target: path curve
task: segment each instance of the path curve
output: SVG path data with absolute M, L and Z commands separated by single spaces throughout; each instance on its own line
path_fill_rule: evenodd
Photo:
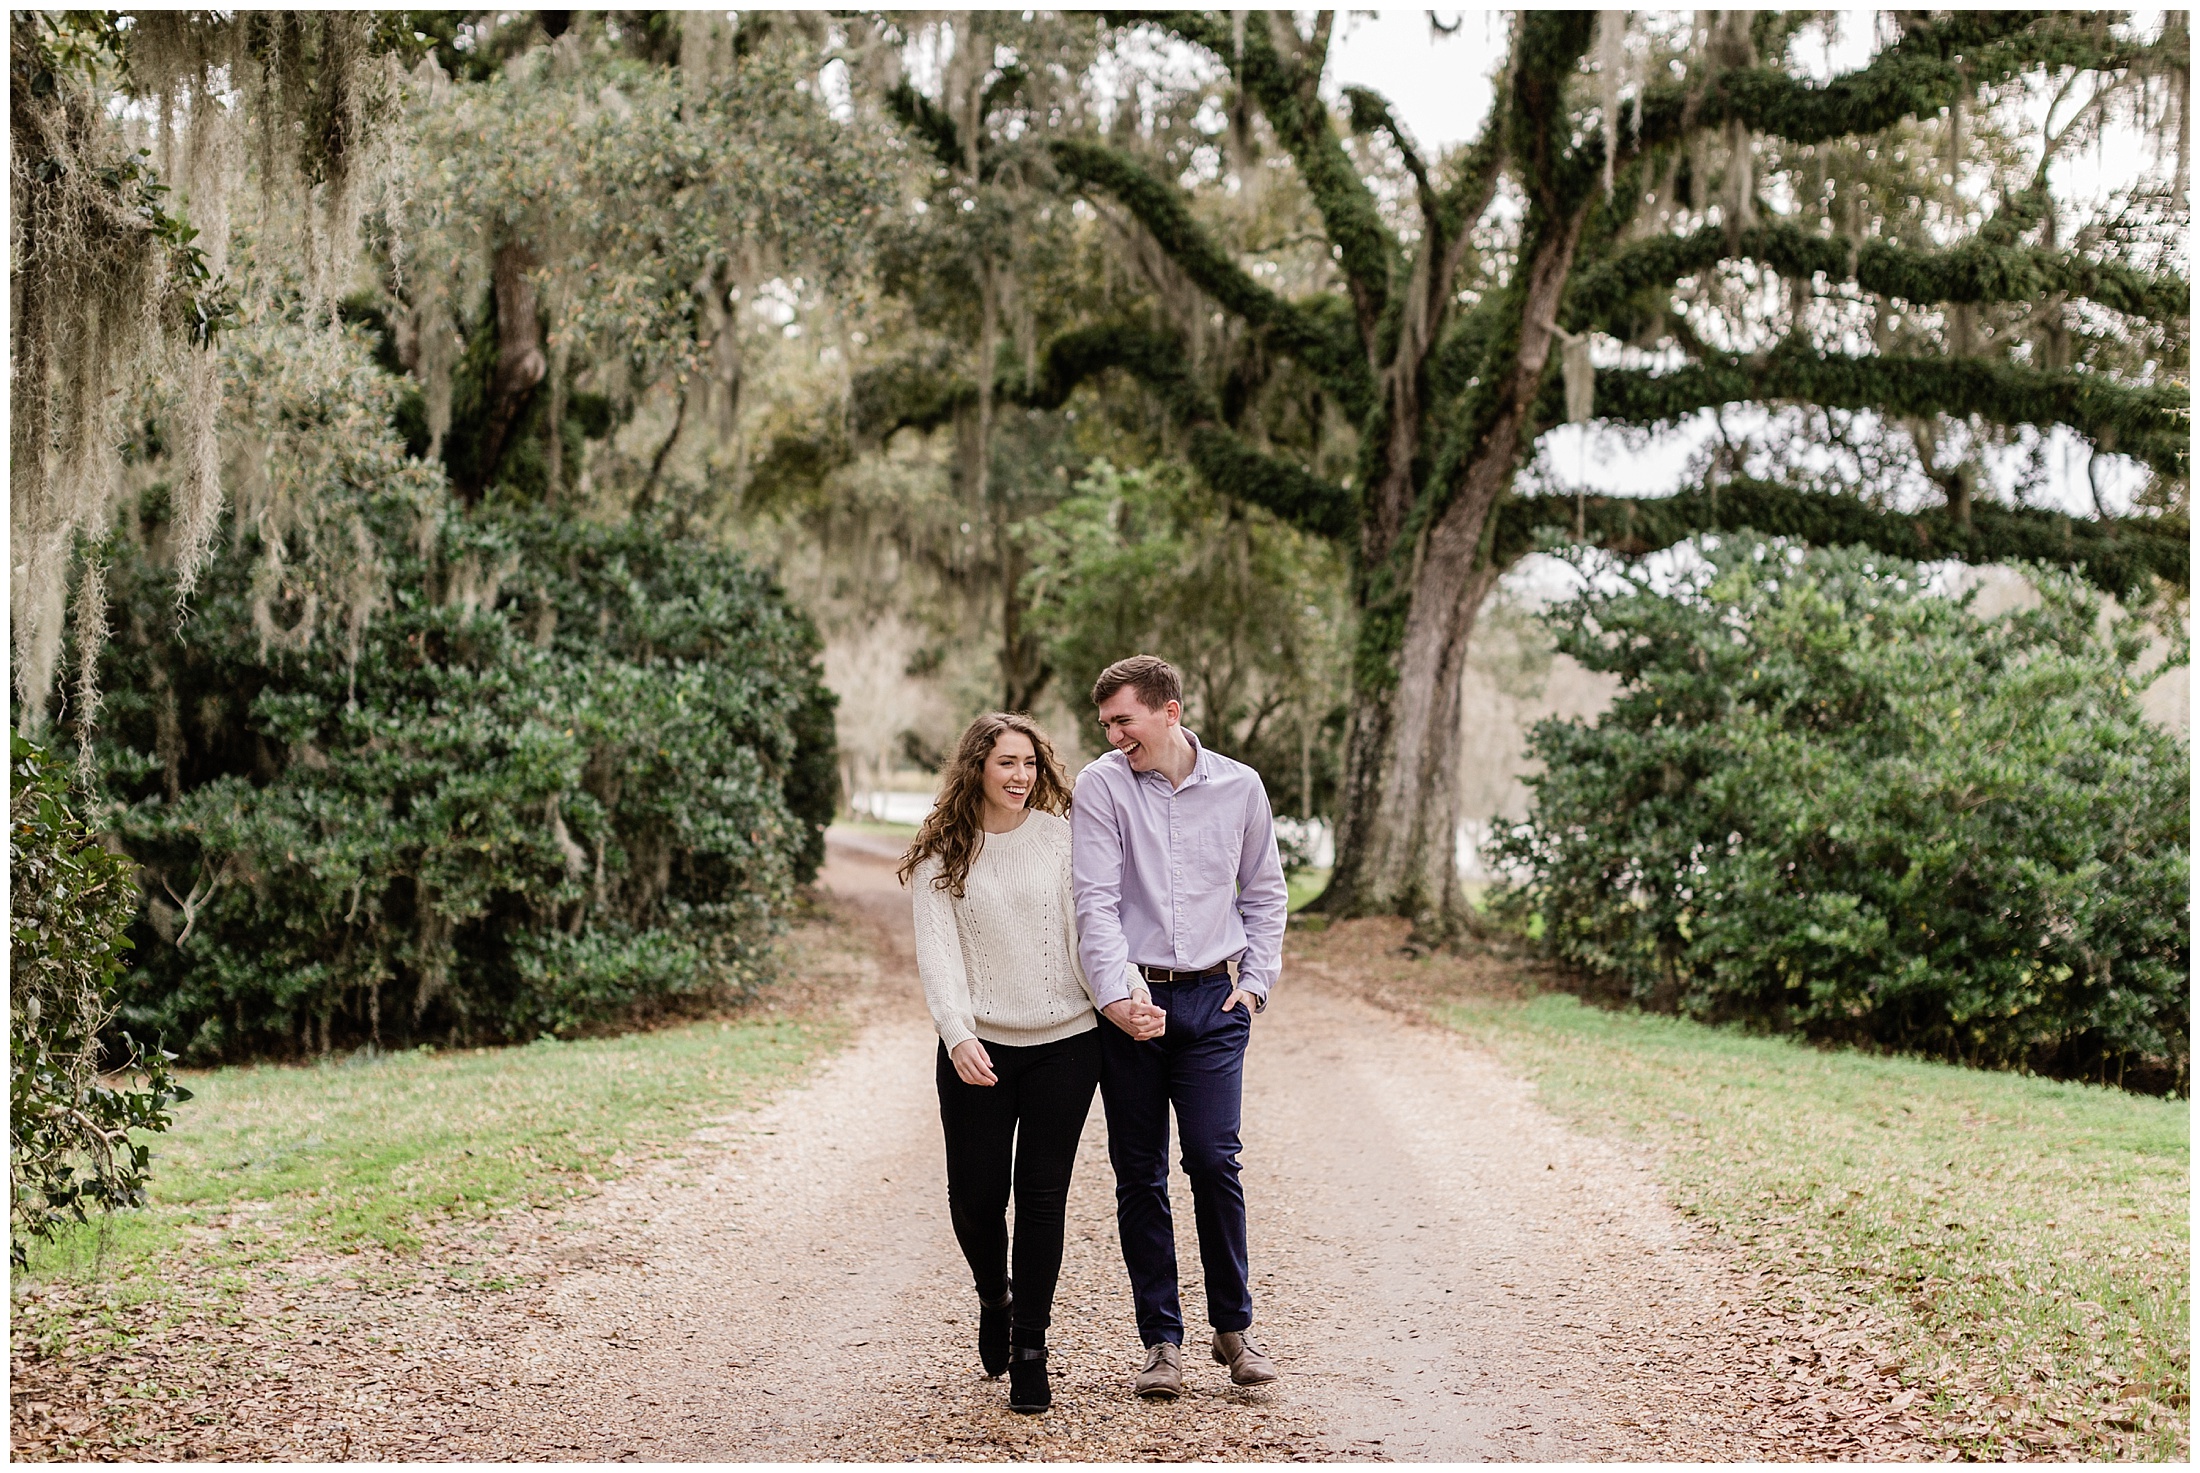
M 1004 1384 L 981 1378 L 971 1348 L 974 1299 L 947 1224 L 929 1027 L 913 972 L 907 906 L 883 853 L 837 833 L 822 882 L 840 909 L 871 929 L 880 975 L 853 1003 L 861 1024 L 852 1044 L 766 1108 L 720 1121 L 688 1152 L 615 1182 L 592 1207 L 587 1264 L 555 1281 L 463 1406 L 448 1406 L 438 1455 L 501 1458 L 775 1459 L 1715 1459 L 1826 1455 L 1792 1383 L 1803 1360 L 1747 1302 L 1732 1264 L 1664 1202 L 1642 1152 L 1572 1132 L 1536 1104 L 1530 1087 L 1454 1036 L 1324 985 L 1317 968 L 1288 972 L 1250 1045 L 1244 1134 L 1257 1326 L 1287 1378 L 1265 1391 L 1234 1389 L 1195 1338 L 1184 1399 L 1143 1404 L 1126 1394 L 1138 1351 L 1113 1223 L 1104 1124 L 1096 1104 L 1078 1163 L 1053 1344 L 1058 1406 L 1042 1419 L 1007 1413 Z M 1196 1252 L 1182 1243 L 1187 1307 L 1201 1305 Z M 1187 1182 L 1174 1179 L 1180 1225 L 1191 1228 Z M 1874 1456 L 1924 1453 L 1880 1441 Z

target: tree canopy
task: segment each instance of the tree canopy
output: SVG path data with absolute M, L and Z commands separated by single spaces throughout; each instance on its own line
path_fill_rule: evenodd
M 1161 158 L 1096 136 L 1058 138 L 1049 151 L 1066 185 L 1127 212 L 1202 303 L 1243 323 L 1249 343 L 1303 371 L 1355 450 L 1347 475 L 1259 431 L 1245 396 L 1216 391 L 1166 317 L 1083 324 L 1048 343 L 1032 398 L 1056 401 L 1088 376 L 1118 369 L 1142 381 L 1178 424 L 1186 457 L 1217 490 L 1351 548 L 1358 619 L 1354 721 L 1337 871 L 1324 903 L 1337 911 L 1400 910 L 1444 929 L 1458 921 L 1453 849 L 1458 677 L 1476 609 L 1505 563 L 1533 542 L 1504 528 L 1556 522 L 1548 498 L 1505 510 L 1541 435 L 1569 420 L 1654 428 L 1736 404 L 1868 416 L 1887 433 L 1910 433 L 1946 504 L 1931 551 L 1980 560 L 2050 556 L 2127 595 L 2184 575 L 2188 333 L 2185 280 L 2139 217 L 2181 222 L 2182 194 L 2163 189 L 2065 240 L 2047 175 L 2055 154 L 2122 99 L 2179 140 L 2187 34 L 2178 18 L 2144 39 L 2118 17 L 2032 12 L 1903 15 L 1864 66 L 1823 80 L 1802 74 L 1791 45 L 1808 16 L 1722 11 L 1685 25 L 1616 13 L 1520 12 L 1491 118 L 1473 144 L 1429 160 L 1377 94 L 1353 88 L 1340 117 L 1321 100 L 1331 19 L 1177 12 L 1110 16 L 1201 50 L 1222 70 L 1231 103 L 1260 119 L 1242 176 L 1287 165 L 1304 189 L 1332 265 L 1313 291 L 1277 292 L 1218 233 Z M 1985 446 L 2060 429 L 2153 473 L 2136 515 L 2079 522 L 2052 512 L 1983 510 L 1977 489 Z M 1635 553 L 1731 525 L 1741 508 L 1875 542 L 1924 534 L 1929 520 L 1862 485 L 1835 517 L 1818 512 L 1825 488 L 1758 486 L 1723 500 L 1716 485 L 1633 513 L 1600 503 L 1597 527 L 1612 548 Z M 2008 122 L 2025 87 L 2083 99 L 2030 155 L 1975 142 Z M 1982 200 L 1950 187 L 1976 156 L 1987 159 Z M 1952 160 L 1941 183 L 1913 189 L 1919 164 Z M 1590 535 L 1585 498 L 1574 505 L 1575 534 Z

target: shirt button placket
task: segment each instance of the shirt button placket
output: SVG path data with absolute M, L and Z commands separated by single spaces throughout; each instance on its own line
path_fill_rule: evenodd
M 1169 814 L 1172 856 L 1172 891 L 1173 923 L 1171 928 L 1172 960 L 1180 966 L 1183 960 L 1183 946 L 1182 942 L 1183 920 L 1181 839 L 1173 790 L 1169 800 Z

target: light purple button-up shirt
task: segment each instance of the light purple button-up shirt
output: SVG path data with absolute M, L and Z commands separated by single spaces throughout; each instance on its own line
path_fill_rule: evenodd
M 1264 1001 L 1278 974 L 1288 903 L 1269 801 L 1255 770 L 1207 749 L 1187 730 L 1196 757 L 1192 773 L 1180 789 L 1159 772 L 1135 773 L 1122 753 L 1112 751 L 1085 767 L 1076 780 L 1071 812 L 1073 897 L 1078 921 L 1080 958 L 1096 1002 L 1101 1008 L 1130 995 L 1137 964 L 1183 970 L 1217 970 L 1230 960 L 1238 961 L 1237 985 Z

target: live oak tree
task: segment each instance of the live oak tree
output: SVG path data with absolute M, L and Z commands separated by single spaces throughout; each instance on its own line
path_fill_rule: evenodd
M 951 496 L 866 497 L 851 475 L 815 502 L 838 518 L 889 522 L 904 563 L 928 568 L 968 623 L 997 632 L 1000 701 L 1026 710 L 1060 674 L 1062 698 L 1074 709 L 1082 681 L 1126 648 L 1163 648 L 1187 665 L 1203 736 L 1279 775 L 1298 810 L 1334 789 L 1336 700 L 1329 660 L 1304 661 L 1299 622 L 1329 597 L 1300 598 L 1295 576 L 1254 592 L 1272 551 L 1294 568 L 1305 536 L 1250 505 L 1178 483 L 1173 426 L 1131 379 L 1072 381 L 1055 375 L 1038 350 L 1082 322 L 1139 316 L 1165 323 L 1184 348 L 1184 368 L 1216 383 L 1244 434 L 1317 457 L 1324 451 L 1315 383 L 1212 312 L 1203 295 L 1113 202 L 1065 200 L 1050 143 L 1100 130 L 1114 140 L 1163 139 L 1151 163 L 1198 169 L 1212 161 L 1198 93 L 1148 86 L 1133 70 L 1101 66 L 1111 49 L 1096 17 L 935 13 L 905 36 L 946 63 L 876 89 L 910 148 L 911 199 L 877 236 L 881 304 L 850 395 L 858 469 L 877 460 L 899 431 L 942 432 L 953 441 Z M 1318 278 L 1302 190 L 1247 188 L 1214 224 L 1283 282 Z M 1098 483 L 1137 492 L 1070 495 L 1069 523 L 1098 516 L 1127 558 L 1168 561 L 1164 546 L 1184 551 L 1142 619 L 1129 599 L 1070 586 L 1110 560 L 1087 547 L 1067 560 L 1055 514 L 1082 464 Z M 1288 612 L 1281 623 L 1247 614 L 1271 593 Z M 1133 510 L 1149 502 L 1191 514 L 1185 524 Z M 1219 572 L 1232 589 L 1197 592 L 1204 570 Z M 1149 466 L 1156 476 L 1114 473 L 1116 465 Z
M 1269 354 L 1296 363 L 1357 442 L 1349 476 L 1245 431 L 1244 408 L 1188 367 L 1180 333 L 1156 318 L 1091 322 L 1051 340 L 1029 388 L 995 374 L 1032 402 L 1060 402 L 1082 381 L 1112 369 L 1133 374 L 1170 410 L 1190 460 L 1215 488 L 1349 547 L 1358 609 L 1355 698 L 1334 876 L 1321 905 L 1333 914 L 1400 913 L 1440 936 L 1463 922 L 1455 858 L 1460 673 L 1478 609 L 1498 576 L 1548 527 L 1633 555 L 1729 527 L 1975 561 L 2046 557 L 2134 599 L 2186 581 L 2187 291 L 2175 263 L 2105 238 L 2062 238 L 2043 160 L 2027 185 L 1907 232 L 1888 229 L 1901 210 L 1841 171 L 1905 131 L 1941 129 L 1959 161 L 1965 124 L 2029 85 L 2180 97 L 2187 50 L 2181 21 L 2142 41 L 2112 17 L 2031 12 L 1900 15 L 1894 36 L 1859 70 L 1813 82 L 1785 54 L 1794 22 L 1771 13 L 1715 12 L 1674 33 L 1611 12 L 1517 13 L 1491 116 L 1477 140 L 1441 161 L 1425 159 L 1378 95 L 1348 88 L 1348 118 L 1334 117 L 1319 93 L 1331 24 L 1326 11 L 1303 36 L 1286 14 L 1121 14 L 1207 53 L 1309 196 L 1335 268 L 1321 289 L 1286 296 L 1221 245 L 1179 185 L 1134 149 L 1094 137 L 1054 141 L 1053 163 L 1073 186 L 1134 216 L 1153 247 Z M 1714 482 L 1662 501 L 1517 494 L 1519 473 L 1544 432 L 1567 419 L 1662 427 L 1732 404 L 1815 406 L 1918 429 L 1934 472 L 1939 438 L 2061 428 L 2152 473 L 2140 515 L 2082 520 L 1993 502 L 1977 492 L 1978 455 L 1946 475 L 1941 505 L 1903 511 L 1877 499 L 1779 481 Z M 1735 272 L 1781 288 L 1759 307 L 1696 289 Z M 1369 178 L 1386 149 L 1407 180 L 1404 209 L 1388 212 Z M 2185 126 L 2173 103 L 2147 114 L 2157 133 Z M 1596 367 L 1594 343 L 1630 346 L 1616 366 Z M 2181 226 L 2182 180 L 2156 213 Z
M 420 133 L 412 151 L 414 207 L 389 249 L 384 313 L 398 363 L 422 383 L 424 430 L 466 500 L 498 489 L 524 500 L 557 502 L 581 490 L 591 441 L 603 444 L 655 393 L 676 403 L 669 432 L 639 463 L 607 465 L 615 508 L 647 510 L 662 499 L 664 465 L 682 435 L 700 429 L 731 443 L 754 372 L 758 336 L 779 329 L 756 315 L 760 291 L 780 281 L 816 285 L 845 277 L 882 194 L 881 159 L 833 116 L 815 83 L 820 40 L 801 18 L 749 12 L 736 26 L 709 12 L 480 12 L 467 19 L 414 86 Z

